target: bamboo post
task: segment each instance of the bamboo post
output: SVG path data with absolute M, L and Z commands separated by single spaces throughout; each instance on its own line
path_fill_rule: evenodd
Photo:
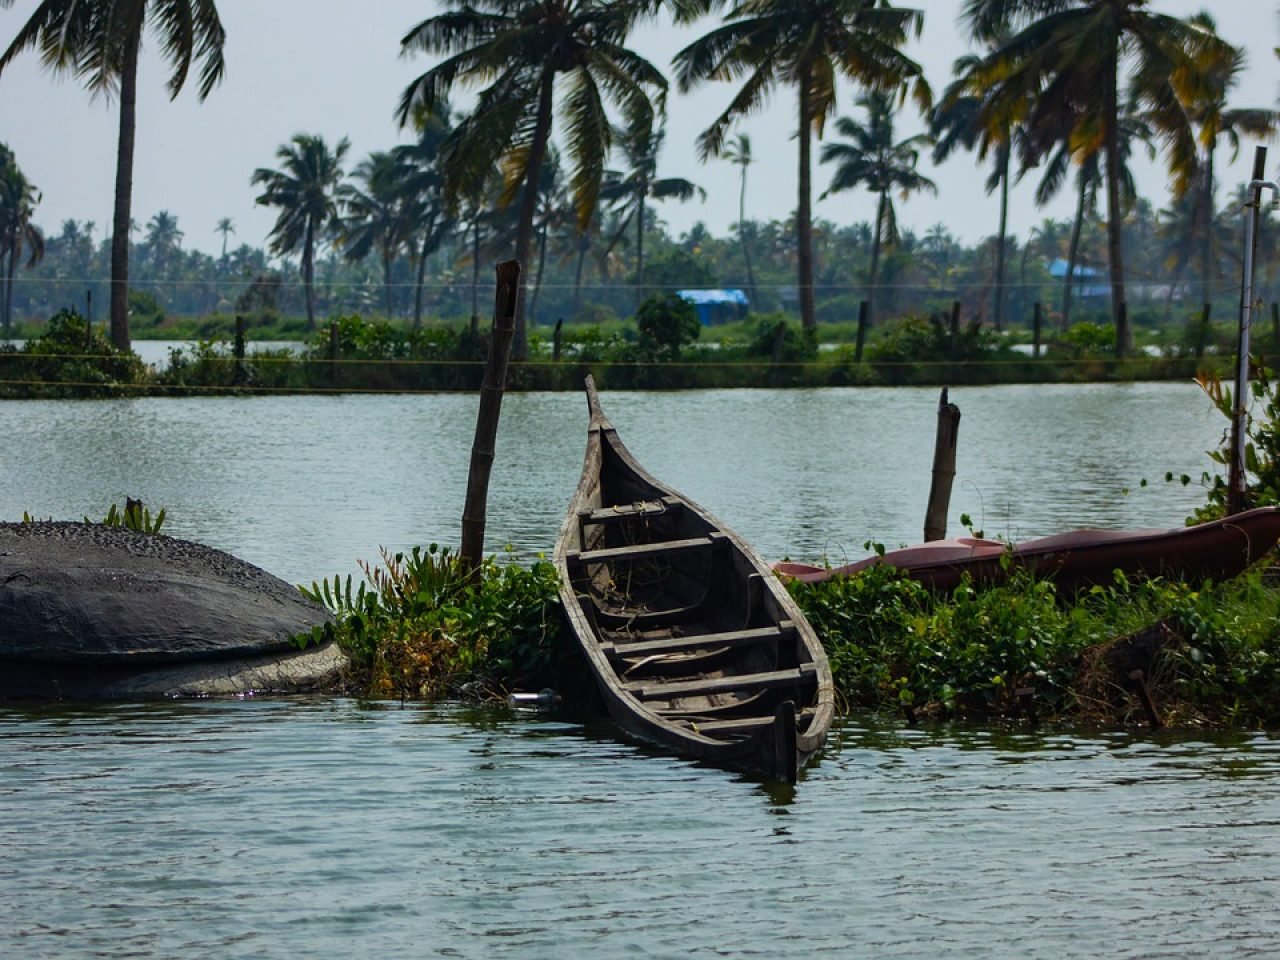
M 1227 499 L 1227 513 L 1232 514 L 1242 512 L 1247 506 L 1245 453 L 1249 371 L 1250 335 L 1254 290 L 1254 266 L 1257 250 L 1258 225 L 1263 187 L 1280 190 L 1276 184 L 1263 180 L 1267 148 L 1258 145 L 1255 149 L 1253 177 L 1248 187 L 1249 196 L 1245 213 L 1245 246 L 1242 273 L 1241 301 L 1233 400 L 1234 405 L 1231 428 Z
M 858 319 L 855 349 L 855 363 L 860 363 L 862 362 L 869 311 L 869 305 L 867 300 L 860 301 Z
M 234 352 L 235 365 L 233 377 L 233 382 L 237 385 L 242 384 L 246 378 L 245 358 L 246 352 L 246 323 L 244 315 L 237 315 L 235 319 Z
M 1041 350 L 1042 318 L 1042 303 L 1038 301 L 1034 304 L 1033 317 L 1033 358 L 1039 358 Z
M 556 322 L 553 335 L 553 362 L 557 363 L 561 360 L 562 336 L 563 318 L 559 318 Z
M 955 472 L 956 455 L 960 410 L 957 406 L 948 402 L 948 389 L 943 387 L 940 398 L 931 485 L 924 527 L 924 538 L 926 542 L 945 539 L 950 498 Z
M 510 260 L 498 264 L 496 270 L 495 310 L 487 362 L 482 385 L 475 437 L 473 444 L 463 516 L 460 560 L 464 567 L 474 572 L 482 561 L 486 518 L 488 484 L 495 455 L 495 445 L 512 339 L 520 275 L 520 261 Z

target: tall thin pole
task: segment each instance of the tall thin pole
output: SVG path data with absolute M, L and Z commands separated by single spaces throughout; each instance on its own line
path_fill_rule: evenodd
M 1249 373 L 1250 329 L 1254 296 L 1253 279 L 1262 191 L 1265 187 L 1279 193 L 1276 182 L 1263 180 L 1267 149 L 1259 145 L 1255 150 L 1253 178 L 1248 185 L 1248 197 L 1245 216 L 1245 238 L 1237 360 L 1234 385 L 1231 433 L 1231 452 L 1228 475 L 1228 514 L 1236 514 L 1247 508 L 1245 459 L 1247 402 Z

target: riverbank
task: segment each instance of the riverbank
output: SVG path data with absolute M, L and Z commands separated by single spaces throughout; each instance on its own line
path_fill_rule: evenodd
M 1226 362 L 1203 343 L 1175 339 L 1150 344 L 1125 359 L 1112 355 L 1107 330 L 1089 322 L 1030 344 L 1027 331 L 985 331 L 979 324 L 957 331 L 936 320 L 905 318 L 874 329 L 864 349 L 833 328 L 823 333 L 836 338 L 822 343 L 779 318 L 762 318 L 707 332 L 695 340 L 666 342 L 623 325 L 533 331 L 529 357 L 509 366 L 509 391 L 577 390 L 589 372 L 603 389 L 813 388 L 839 386 L 969 385 L 1187 380 L 1200 372 L 1221 373 Z M 136 353 L 116 353 L 100 328 L 92 328 L 72 311 L 53 317 L 43 333 L 20 346 L 0 346 L 0 398 L 472 391 L 479 389 L 487 350 L 487 336 L 470 328 L 427 327 L 412 329 L 345 316 L 300 344 L 247 346 L 242 335 L 201 341 L 170 350 L 166 363 L 145 364 Z

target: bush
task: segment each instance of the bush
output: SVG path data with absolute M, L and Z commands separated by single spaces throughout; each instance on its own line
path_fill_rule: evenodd
M 696 341 L 702 333 L 695 306 L 673 293 L 651 295 L 637 309 L 636 324 L 638 335 L 638 347 L 642 355 L 657 360 L 678 358 L 682 347 Z

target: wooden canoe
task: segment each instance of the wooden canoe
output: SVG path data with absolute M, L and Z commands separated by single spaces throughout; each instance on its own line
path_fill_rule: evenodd
M 561 579 L 561 597 L 571 628 L 589 663 L 611 717 L 627 734 L 712 764 L 793 782 L 807 758 L 823 744 L 834 714 L 833 680 L 825 654 L 814 632 L 776 575 L 740 537 L 696 504 L 656 480 L 637 463 L 603 413 L 591 377 L 586 382 L 590 418 L 584 468 L 555 546 L 554 560 Z
M 1207 580 L 1220 581 L 1234 577 L 1272 551 L 1280 537 L 1280 507 L 1263 507 L 1190 527 L 1123 531 L 1083 529 L 1015 544 L 975 538 L 941 540 L 889 552 L 834 569 L 787 562 L 774 565 L 780 574 L 811 582 L 855 574 L 871 565 L 883 563 L 902 568 L 909 576 L 938 591 L 949 591 L 957 587 L 966 573 L 974 583 L 992 583 L 1004 579 L 1012 566 L 1030 569 L 1039 578 L 1053 581 L 1064 590 L 1111 583 L 1117 570 L 1130 578 L 1161 576 L 1195 583 Z

